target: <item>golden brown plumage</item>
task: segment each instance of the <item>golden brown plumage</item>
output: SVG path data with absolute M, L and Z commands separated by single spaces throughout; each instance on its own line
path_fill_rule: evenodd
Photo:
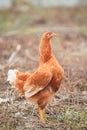
M 45 106 L 49 103 L 51 99 L 57 91 L 59 89 L 61 81 L 62 81 L 64 75 L 64 71 L 62 67 L 59 64 L 53 54 L 51 47 L 51 38 L 55 36 L 56 34 L 52 32 L 48 32 L 44 33 L 41 39 L 40 44 L 39 54 L 40 56 L 39 66 L 35 72 L 31 74 L 24 76 L 26 78 L 18 78 L 21 77 L 16 74 L 15 86 L 17 86 L 22 92 L 25 96 L 25 97 L 31 101 L 36 102 L 38 105 L 40 114 L 40 118 L 43 122 L 44 120 L 44 112 Z M 22 82 L 18 84 L 19 81 L 21 81 Z M 25 75 L 24 72 L 23 75 Z M 23 81 L 23 85 L 22 83 Z
M 14 87 L 15 85 L 18 91 L 21 95 L 24 95 L 24 85 L 25 83 L 27 78 L 29 78 L 30 74 L 17 71 L 16 73 L 16 77 L 14 82 L 13 83 Z

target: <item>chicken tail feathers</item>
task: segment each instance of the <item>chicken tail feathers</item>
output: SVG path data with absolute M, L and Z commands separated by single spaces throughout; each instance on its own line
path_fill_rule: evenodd
M 17 70 L 13 70 L 11 68 L 8 72 L 7 77 L 8 75 L 7 80 L 11 85 L 16 79 L 16 74 Z

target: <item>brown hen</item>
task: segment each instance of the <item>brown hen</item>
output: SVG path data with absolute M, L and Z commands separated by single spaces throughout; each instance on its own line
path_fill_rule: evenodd
M 10 84 L 13 84 L 18 88 L 21 93 L 25 95 L 25 97 L 29 100 L 37 103 L 39 108 L 40 118 L 41 121 L 45 121 L 45 113 L 44 115 L 46 105 L 48 104 L 54 95 L 58 90 L 60 86 L 62 80 L 64 76 L 64 71 L 62 67 L 59 64 L 54 55 L 52 51 L 51 44 L 51 39 L 56 36 L 56 34 L 52 32 L 45 32 L 42 37 L 40 43 L 39 53 L 40 57 L 39 65 L 37 69 L 34 73 L 31 74 L 27 74 L 19 72 L 15 72 L 16 76 L 16 79 Z

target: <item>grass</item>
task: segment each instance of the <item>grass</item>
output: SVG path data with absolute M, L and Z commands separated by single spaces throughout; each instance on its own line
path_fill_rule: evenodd
M 78 112 L 78 110 L 76 113 L 76 111 L 69 108 L 67 108 L 64 113 L 61 113 L 63 114 L 57 117 L 52 117 L 52 116 L 48 118 L 48 122 L 47 120 L 46 125 L 48 124 L 48 126 L 54 127 L 54 123 L 57 127 L 60 127 L 61 125 L 61 129 L 66 130 L 64 129 L 73 130 L 86 130 L 87 122 L 87 112 L 82 111 Z M 9 116 L 9 117 L 7 120 L 6 117 L 4 121 L 1 121 L 0 125 L 0 129 L 1 128 L 4 130 L 16 130 L 16 125 L 19 126 L 20 126 L 23 121 L 26 122 L 27 120 L 22 119 L 19 117 L 14 118 Z M 44 126 L 45 128 L 45 125 Z
M 85 130 L 87 125 L 87 112 L 83 110 L 78 111 L 78 109 L 76 112 L 76 107 L 72 109 L 73 108 L 68 107 L 67 109 L 67 106 L 65 110 L 60 112 L 58 115 L 59 116 L 49 117 L 48 120 L 50 123 L 54 123 L 54 125 L 56 121 L 58 123 L 58 127 L 61 126 L 61 129 L 66 130 L 64 129 L 73 130 Z
M 79 33 L 81 33 L 83 35 L 87 36 L 87 26 L 84 25 L 79 28 Z
M 76 130 L 81 130 L 85 128 L 86 128 L 87 124 L 87 113 L 83 111 L 79 112 L 77 112 L 73 110 L 67 109 L 64 116 L 64 121 L 65 123 L 68 127 L 68 129 L 73 130 L 73 129 Z
M 83 8 L 74 9 L 75 10 L 74 12 L 72 11 L 73 9 L 67 9 L 65 8 L 66 9 L 56 8 L 44 8 L 38 7 L 40 8 L 35 8 L 31 6 L 30 5 L 29 11 L 25 12 L 17 12 L 13 11 L 16 10 L 16 6 L 13 10 L 3 11 L 1 12 L 0 21 L 0 33 L 8 32 L 13 31 L 17 31 L 18 29 L 20 33 L 24 28 L 26 33 L 27 28 L 30 28 L 30 30 L 35 27 L 37 30 L 37 26 L 43 26 L 47 27 L 46 26 L 50 27 L 51 30 L 51 27 L 55 25 L 62 26 L 66 26 L 74 28 L 72 27 L 74 26 L 79 28 L 78 32 L 79 31 L 81 34 L 86 35 L 87 35 L 86 18 L 86 12 L 87 10 Z M 61 18 L 60 15 L 60 11 L 61 13 Z M 46 16 L 45 14 L 46 12 Z M 23 34 L 23 31 L 22 32 Z

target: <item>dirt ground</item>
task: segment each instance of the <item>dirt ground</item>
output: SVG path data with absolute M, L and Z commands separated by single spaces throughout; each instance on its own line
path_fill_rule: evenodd
M 58 9 L 46 9 L 50 12 L 46 16 L 43 9 L 40 15 L 38 9 L 33 15 L 32 21 L 29 21 L 25 24 L 19 22 L 20 27 L 18 30 L 16 25 L 16 31 L 9 30 L 8 32 L 8 27 L 2 30 L 5 30 L 0 33 L 0 130 L 87 130 L 87 29 L 86 31 L 87 23 L 86 15 L 87 13 L 87 9 L 64 9 L 66 10 Z M 43 32 L 48 31 L 53 31 L 59 35 L 58 38 L 52 40 L 52 46 L 55 56 L 64 69 L 65 73 L 64 81 L 63 81 L 59 90 L 55 95 L 54 99 L 52 101 L 46 108 L 46 113 L 47 119 L 46 123 L 42 123 L 39 121 L 39 117 L 37 105 L 31 103 L 25 100 L 25 98 L 18 96 L 7 82 L 6 80 L 7 76 L 8 69 L 17 69 L 21 71 L 33 73 L 38 66 L 39 57 L 38 55 L 40 38 Z M 12 15 L 17 14 L 17 18 L 22 16 L 20 15 L 26 13 L 17 12 L 13 10 L 9 17 L 11 17 L 9 21 L 12 22 L 11 19 L 12 17 L 15 19 Z M 22 19 L 27 19 L 28 14 Z M 11 23 L 11 28 L 15 29 Z M 6 13 L 9 14 L 9 11 Z M 30 14 L 29 17 L 30 19 Z M 8 18 L 7 21 L 8 23 Z M 4 12 L 3 13 L 4 16 Z

